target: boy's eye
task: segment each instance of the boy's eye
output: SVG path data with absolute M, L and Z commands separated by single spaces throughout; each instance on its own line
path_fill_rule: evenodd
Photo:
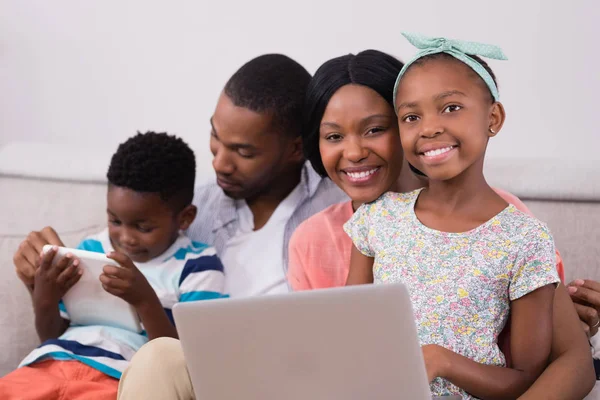
M 462 107 L 458 105 L 449 105 L 442 111 L 445 113 L 449 113 L 458 111 L 463 108 Z
M 418 119 L 419 118 L 415 115 L 409 115 L 403 118 L 403 122 L 416 122 Z

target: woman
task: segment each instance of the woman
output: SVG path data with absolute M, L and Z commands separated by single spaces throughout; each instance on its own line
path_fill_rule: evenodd
M 345 285 L 348 272 L 352 243 L 341 228 L 360 204 L 373 201 L 388 190 L 403 192 L 422 187 L 427 181 L 412 172 L 402 154 L 396 117 L 392 104 L 394 82 L 402 66 L 401 62 L 381 52 L 369 50 L 358 54 L 344 56 L 328 61 L 316 73 L 309 86 L 305 111 L 304 149 L 315 170 L 323 176 L 327 176 L 351 197 L 351 201 L 333 206 L 311 217 L 298 227 L 291 239 L 288 279 L 294 291 Z M 583 398 L 589 391 L 594 381 L 590 352 L 565 288 L 561 285 L 555 297 L 552 363 L 523 398 Z M 505 200 L 525 212 L 530 212 L 517 198 L 505 192 L 496 190 Z M 562 278 L 562 262 L 557 254 L 557 267 Z

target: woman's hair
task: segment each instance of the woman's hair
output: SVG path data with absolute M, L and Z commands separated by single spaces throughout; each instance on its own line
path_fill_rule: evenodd
M 305 100 L 303 119 L 303 149 L 305 156 L 311 163 L 316 172 L 323 177 L 327 176 L 319 151 L 320 124 L 326 108 L 331 98 L 339 88 L 349 84 L 355 84 L 367 87 L 375 91 L 381 96 L 393 107 L 393 92 L 395 81 L 404 63 L 385 53 L 375 50 L 366 50 L 355 55 L 350 54 L 332 59 L 324 63 L 317 71 L 311 80 L 308 87 Z

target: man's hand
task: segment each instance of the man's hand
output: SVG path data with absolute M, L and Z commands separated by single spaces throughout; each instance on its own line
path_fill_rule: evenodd
M 114 252 L 106 255 L 108 258 L 112 259 L 118 263 L 121 267 L 106 265 L 103 269 L 103 274 L 99 277 L 103 287 L 108 293 L 121 298 L 136 308 L 137 308 L 157 299 L 156 294 L 143 274 L 138 270 L 129 257 L 120 253 Z
M 597 333 L 600 326 L 600 319 L 599 315 L 600 311 L 600 283 L 592 280 L 588 280 L 576 279 L 568 285 L 568 289 L 580 319 L 582 322 L 583 328 L 588 336 L 591 337 Z
M 14 255 L 13 260 L 16 270 L 17 275 L 30 290 L 33 289 L 36 270 L 40 264 L 41 260 L 40 256 L 43 246 L 48 244 L 65 247 L 54 229 L 50 227 L 44 227 L 40 232 L 35 231 L 30 233 L 20 245 Z
M 68 254 L 63 257 L 53 264 L 53 260 L 58 250 L 54 247 L 45 254 L 40 254 L 40 264 L 35 273 L 34 280 L 33 302 L 36 310 L 58 308 L 58 304 L 61 299 L 74 284 L 78 282 L 82 274 L 82 270 L 78 268 L 79 262 L 72 254 Z

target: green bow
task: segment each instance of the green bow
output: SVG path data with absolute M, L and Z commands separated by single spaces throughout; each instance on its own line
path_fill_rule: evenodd
M 396 101 L 397 89 L 401 78 L 412 63 L 421 58 L 428 55 L 445 52 L 466 64 L 476 72 L 484 81 L 490 90 L 495 101 L 499 101 L 499 95 L 497 87 L 492 77 L 483 66 L 469 55 L 475 55 L 500 60 L 506 60 L 507 58 L 500 47 L 494 45 L 441 38 L 432 38 L 417 34 L 403 32 L 402 34 L 411 44 L 419 49 L 419 52 L 408 62 L 404 66 L 397 77 L 394 88 L 394 105 Z

